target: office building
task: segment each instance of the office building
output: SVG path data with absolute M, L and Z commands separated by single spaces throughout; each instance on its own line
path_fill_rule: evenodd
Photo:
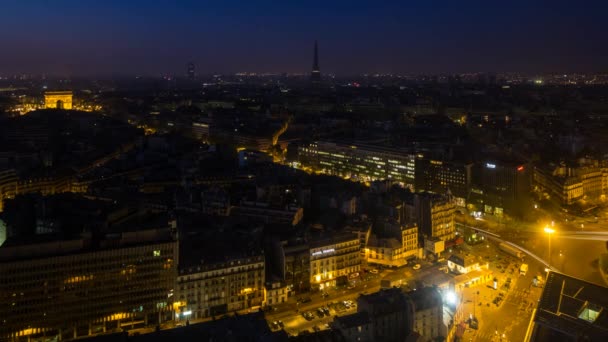
M 151 324 L 159 324 L 172 318 L 171 296 L 175 282 L 178 253 L 178 247 L 170 229 L 150 229 L 85 233 L 67 238 L 60 238 L 49 229 L 56 229 L 56 225 L 41 225 L 35 237 L 10 237 L 0 248 L 0 303 L 0 316 L 3 322 L 0 326 L 0 340 L 10 340 L 20 338 L 47 338 L 68 339 L 101 333 L 124 327 L 138 327 Z
M 442 194 L 451 193 L 455 198 L 455 203 L 461 206 L 465 207 L 465 201 L 468 196 L 472 175 L 472 164 L 436 160 L 421 158 L 417 158 L 415 162 L 415 187 L 416 191 L 427 191 Z
M 319 141 L 298 147 L 300 161 L 304 167 L 308 167 L 317 172 L 349 178 L 354 180 L 368 182 L 387 179 L 411 188 L 414 187 L 415 155 L 409 151 L 362 144 L 351 144 L 336 142 Z
M 477 194 L 481 193 L 482 201 L 476 200 L 481 196 L 475 196 L 473 190 L 470 198 L 472 203 L 481 211 L 498 216 L 502 216 L 504 212 L 514 215 L 520 215 L 530 207 L 525 207 L 530 189 L 530 184 L 528 168 L 525 164 L 510 160 L 494 158 L 477 165 L 474 186 Z

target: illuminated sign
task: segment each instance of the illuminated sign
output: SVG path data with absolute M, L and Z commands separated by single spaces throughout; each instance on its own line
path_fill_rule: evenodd
M 323 251 L 317 251 L 312 253 L 312 256 L 315 256 L 325 254 L 331 253 L 335 252 L 335 249 L 331 248 L 332 249 L 321 250 Z
M 524 166 L 523 165 L 518 167 L 517 166 L 517 171 L 523 171 L 524 170 Z
M 190 311 L 186 311 L 181 314 L 184 316 L 188 316 L 192 314 L 192 311 L 188 310 Z
M 496 165 L 495 164 L 487 163 L 486 162 L 486 167 L 488 168 L 495 169 L 496 167 Z

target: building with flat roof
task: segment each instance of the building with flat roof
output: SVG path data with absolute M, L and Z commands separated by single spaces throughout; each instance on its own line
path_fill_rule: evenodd
M 97 334 L 125 327 L 136 327 L 161 323 L 172 318 L 172 293 L 175 282 L 178 258 L 178 247 L 173 228 L 167 216 L 150 213 L 112 202 L 89 200 L 79 196 L 62 194 L 51 196 L 19 196 L 8 203 L 1 217 L 10 232 L 0 250 L 0 302 L 10 305 L 0 305 L 0 340 L 26 339 L 44 337 L 62 340 Z
M 549 272 L 538 306 L 532 319 L 532 326 L 527 337 L 529 341 L 539 342 L 544 341 L 604 341 L 608 335 L 608 288 L 591 283 L 556 272 Z
M 389 179 L 413 188 L 414 184 L 415 156 L 411 151 L 364 144 L 321 141 L 316 141 L 298 148 L 300 162 L 306 167 L 327 174 L 350 178 L 360 181 L 372 181 Z
M 462 206 L 465 206 L 465 201 L 468 196 L 472 175 L 472 164 L 452 161 L 444 161 L 421 158 L 415 160 L 415 185 L 416 191 L 428 191 L 443 194 L 449 192 L 458 199 L 458 203 Z
M 60 339 L 68 339 L 100 333 L 123 327 L 156 324 L 171 318 L 171 293 L 175 282 L 178 246 L 167 229 L 153 229 L 140 231 L 108 233 L 99 238 L 91 236 L 70 240 L 55 240 L 0 246 L 0 301 L 9 305 L 0 305 L 0 316 L 5 321 L 0 327 L 0 339 L 12 339 L 20 337 L 56 336 Z

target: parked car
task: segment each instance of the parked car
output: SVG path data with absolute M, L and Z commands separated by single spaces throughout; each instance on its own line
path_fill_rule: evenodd
M 310 321 L 314 319 L 315 317 L 313 313 L 311 312 L 303 312 L 302 315 L 307 321 Z

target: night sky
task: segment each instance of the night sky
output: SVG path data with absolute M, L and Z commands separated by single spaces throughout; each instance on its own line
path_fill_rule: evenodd
M 321 72 L 343 74 L 374 73 L 424 73 L 494 71 L 549 72 L 604 71 L 608 70 L 608 1 L 492 1 L 436 1 L 430 0 L 408 1 L 367 1 L 307 0 L 243 1 L 221 0 L 208 1 L 154 0 L 1 0 L 0 5 L 0 74 L 30 73 L 68 76 L 121 74 L 136 75 L 184 74 L 187 61 L 195 61 L 198 73 L 227 72 L 310 72 L 314 39 L 319 41 Z

